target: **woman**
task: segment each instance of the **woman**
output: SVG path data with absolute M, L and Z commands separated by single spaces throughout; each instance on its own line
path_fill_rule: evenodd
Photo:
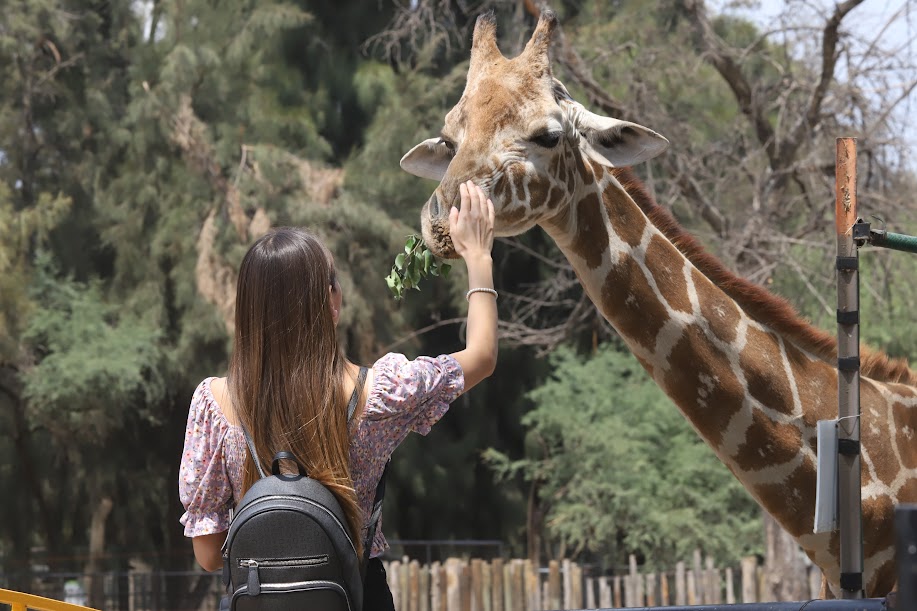
M 493 203 L 471 181 L 461 186 L 460 209 L 453 207 L 449 217 L 451 237 L 456 252 L 465 260 L 469 278 L 467 336 L 465 349 L 452 354 L 408 360 L 404 355 L 389 353 L 374 363 L 362 388 L 356 387 L 360 367 L 346 359 L 335 335 L 343 299 L 332 256 L 313 234 L 295 229 L 275 229 L 257 241 L 242 260 L 237 287 L 234 346 L 227 378 L 209 378 L 202 381 L 192 397 L 179 476 L 180 498 L 187 512 L 181 517 L 185 535 L 192 538 L 195 557 L 204 570 L 214 571 L 222 567 L 221 548 L 229 526 L 230 512 L 258 476 L 240 425 L 252 433 L 257 455 L 263 459 L 282 449 L 292 451 L 309 474 L 333 491 L 346 515 L 352 537 L 362 549 L 375 490 L 389 456 L 411 430 L 426 435 L 454 399 L 493 373 L 497 359 L 496 300 L 492 277 Z M 365 584 L 364 609 L 395 609 L 382 565 L 377 557 L 388 548 L 380 528 L 375 532 Z M 348 424 L 346 406 L 355 390 L 361 407 Z

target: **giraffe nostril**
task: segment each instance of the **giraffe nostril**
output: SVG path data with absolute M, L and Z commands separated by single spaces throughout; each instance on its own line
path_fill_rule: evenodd
M 435 192 L 431 196 L 429 202 L 429 209 L 431 216 L 436 217 L 440 216 L 440 207 L 438 198 Z

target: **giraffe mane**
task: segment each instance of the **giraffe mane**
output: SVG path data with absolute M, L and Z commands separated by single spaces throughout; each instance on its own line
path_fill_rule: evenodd
M 682 227 L 670 212 L 655 202 L 631 168 L 613 168 L 611 172 L 656 228 L 703 274 L 733 299 L 754 319 L 793 340 L 797 345 L 827 362 L 834 363 L 837 353 L 837 340 L 802 317 L 787 300 L 770 292 L 765 288 L 737 275 L 706 250 L 697 239 Z M 861 374 L 878 381 L 917 384 L 917 375 L 904 359 L 890 357 L 883 351 L 861 346 Z

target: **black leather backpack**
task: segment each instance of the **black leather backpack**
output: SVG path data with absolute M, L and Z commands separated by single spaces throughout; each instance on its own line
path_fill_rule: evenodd
M 229 594 L 220 607 L 234 611 L 287 611 L 292 610 L 361 611 L 363 604 L 363 574 L 379 518 L 384 494 L 384 474 L 378 486 L 363 559 L 359 558 L 349 532 L 345 515 L 333 494 L 321 483 L 309 477 L 290 452 L 278 452 L 274 457 L 270 477 L 264 473 L 248 431 L 243 428 L 248 446 L 261 477 L 244 495 L 234 513 L 223 549 L 223 577 Z M 356 388 L 348 406 L 348 422 L 352 416 L 366 376 L 366 368 L 361 368 Z M 281 474 L 280 460 L 293 460 L 299 470 L 297 475 Z

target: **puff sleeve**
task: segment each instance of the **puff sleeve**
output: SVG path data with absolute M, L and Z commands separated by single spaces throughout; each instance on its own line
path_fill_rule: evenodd
M 225 458 L 224 447 L 228 432 L 228 424 L 214 410 L 220 409 L 206 397 L 206 380 L 197 387 L 192 399 L 184 439 L 184 446 L 179 469 L 179 497 L 186 511 L 179 521 L 184 527 L 184 536 L 192 537 L 228 531 L 233 503 L 233 490 Z

